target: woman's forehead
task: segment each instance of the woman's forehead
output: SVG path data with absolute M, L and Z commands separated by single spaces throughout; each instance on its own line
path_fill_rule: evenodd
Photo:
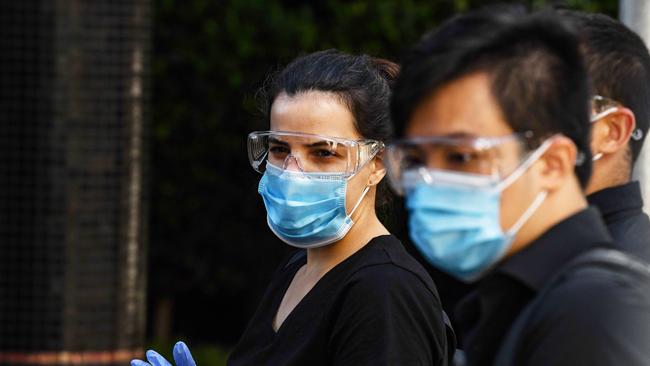
M 290 95 L 283 93 L 279 94 L 272 104 L 270 116 L 270 129 L 274 131 L 285 131 L 352 139 L 356 140 L 362 138 L 356 129 L 354 117 L 339 95 L 331 92 L 309 91 Z

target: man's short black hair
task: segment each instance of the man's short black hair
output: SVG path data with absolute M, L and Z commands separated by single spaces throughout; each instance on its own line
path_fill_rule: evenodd
M 630 139 L 630 148 L 632 163 L 636 160 L 642 147 L 644 138 L 647 133 L 650 119 L 650 55 L 646 46 L 639 36 L 624 25 L 608 16 L 601 14 L 588 13 L 572 10 L 559 10 L 559 13 L 565 17 L 574 25 L 581 36 L 583 53 L 592 84 L 593 93 L 611 98 L 619 102 L 631 110 L 635 115 L 637 127 L 643 135 L 640 140 Z
M 582 163 L 576 167 L 576 174 L 582 186 L 586 185 L 591 172 L 591 157 L 589 145 L 589 87 L 587 73 L 580 53 L 578 38 L 569 25 L 549 11 L 529 14 L 521 7 L 500 7 L 485 9 L 457 16 L 426 35 L 414 46 L 402 63 L 402 70 L 395 87 L 391 105 L 391 112 L 397 136 L 402 136 L 412 113 L 422 101 L 448 82 L 476 72 L 485 72 L 490 78 L 492 92 L 500 107 L 509 126 L 516 132 L 532 131 L 537 139 L 532 149 L 544 139 L 559 133 L 573 140 L 582 156 Z

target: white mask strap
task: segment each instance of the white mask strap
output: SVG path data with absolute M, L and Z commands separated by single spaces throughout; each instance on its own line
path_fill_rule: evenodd
M 362 193 L 360 197 L 355 205 L 348 216 L 351 217 L 361 203 L 363 199 L 369 190 L 371 186 L 367 186 Z
M 502 181 L 495 187 L 496 190 L 501 191 L 505 189 L 526 172 L 530 167 L 534 163 L 543 155 L 553 142 L 553 136 L 542 143 L 542 145 L 535 150 L 524 162 L 507 177 Z
M 596 161 L 602 158 L 603 154 L 604 153 L 599 153 L 595 154 L 592 158 L 592 161 Z
M 508 234 L 514 236 L 521 228 L 530 218 L 543 202 L 546 198 L 549 192 L 545 191 L 542 191 L 537 195 L 535 199 L 522 215 L 512 227 L 508 230 Z
M 594 115 L 590 117 L 590 121 L 591 123 L 595 123 L 599 121 L 601 119 L 619 110 L 619 108 L 617 107 L 610 107 L 604 111 Z

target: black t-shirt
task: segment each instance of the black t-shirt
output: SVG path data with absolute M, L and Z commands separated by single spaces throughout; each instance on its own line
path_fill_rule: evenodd
M 492 272 L 478 282 L 476 290 L 470 294 L 458 305 L 455 313 L 463 339 L 468 365 L 474 366 L 493 365 L 495 357 L 506 336 L 523 309 L 531 302 L 548 281 L 576 257 L 595 248 L 612 248 L 611 238 L 596 208 L 588 208 L 577 213 L 555 225 L 523 249 L 505 260 Z M 644 302 L 630 301 L 638 291 L 634 286 L 621 281 L 619 290 L 595 277 L 600 286 L 596 287 L 582 281 L 568 287 L 563 285 L 561 293 L 554 292 L 546 301 L 554 305 L 555 313 L 547 313 L 543 319 L 536 319 L 537 331 L 526 334 L 521 341 L 525 349 L 525 359 L 516 365 L 628 365 L 628 363 L 608 363 L 609 355 L 615 352 L 621 356 L 620 360 L 627 360 L 630 354 L 637 352 L 635 335 L 629 335 L 634 342 L 623 343 L 625 338 L 614 339 L 618 344 L 606 344 L 615 332 L 609 329 L 621 317 L 611 318 L 614 313 L 628 312 L 637 319 L 646 319 L 636 315 L 648 312 L 647 308 L 635 305 Z M 598 295 L 593 292 L 597 288 L 601 291 Z M 646 340 L 644 335 L 637 340 Z
M 293 365 L 308 366 L 329 365 L 428 365 L 444 365 L 446 361 L 446 337 L 440 300 L 433 282 L 423 268 L 406 251 L 395 237 L 386 235 L 374 238 L 364 247 L 326 273 L 297 305 L 275 333 L 272 322 L 284 295 L 297 271 L 307 262 L 304 250 L 282 265 L 272 280 L 256 312 L 228 361 L 228 366 Z

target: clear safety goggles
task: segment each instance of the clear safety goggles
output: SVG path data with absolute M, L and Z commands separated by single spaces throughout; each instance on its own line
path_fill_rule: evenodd
M 598 95 L 594 95 L 591 100 L 591 115 L 590 120 L 592 124 L 607 116 L 617 111 L 623 107 L 622 104 L 610 98 Z M 642 139 L 643 133 L 641 129 L 635 128 L 631 136 L 632 139 L 638 141 Z
M 441 174 L 450 173 L 461 173 L 459 174 L 446 174 L 464 177 L 455 183 L 471 186 L 483 185 L 487 182 L 497 182 L 508 176 L 528 155 L 536 147 L 532 132 L 525 132 L 503 136 L 491 137 L 446 136 L 417 137 L 395 141 L 387 146 L 385 154 L 385 163 L 391 185 L 398 194 L 403 194 L 413 182 L 413 177 L 421 177 L 422 173 L 434 171 Z M 426 179 L 436 179 L 434 175 L 428 175 Z
M 356 140 L 293 132 L 273 131 L 256 131 L 249 134 L 247 142 L 249 160 L 253 168 L 260 173 L 264 173 L 267 164 L 286 170 L 291 170 L 312 173 L 334 174 L 349 177 L 355 174 L 369 161 L 376 155 L 383 150 L 384 146 L 383 142 L 372 140 Z

